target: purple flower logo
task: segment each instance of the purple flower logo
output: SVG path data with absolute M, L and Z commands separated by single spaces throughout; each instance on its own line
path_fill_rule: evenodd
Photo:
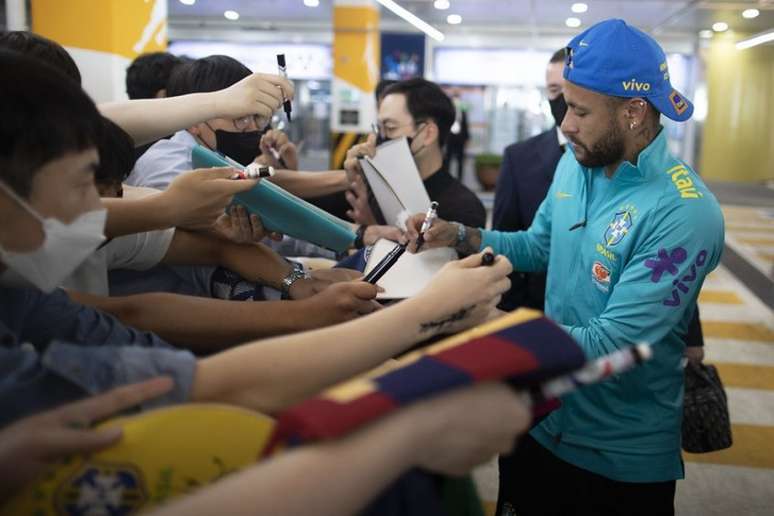
M 657 259 L 646 259 L 645 266 L 652 269 L 651 280 L 654 283 L 660 281 L 662 275 L 666 272 L 674 276 L 678 274 L 678 269 L 676 265 L 685 261 L 687 257 L 687 253 L 684 248 L 679 247 L 669 252 L 665 249 L 659 249 Z

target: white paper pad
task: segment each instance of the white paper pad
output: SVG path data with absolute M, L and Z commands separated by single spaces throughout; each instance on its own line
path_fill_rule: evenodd
M 360 163 L 370 187 L 383 214 L 387 223 L 405 229 L 405 219 L 410 215 L 426 212 L 430 205 L 430 199 L 422 181 L 405 137 L 400 139 L 386 142 L 378 147 L 374 158 L 369 161 L 361 158 Z
M 414 296 L 424 288 L 431 280 L 434 275 L 448 262 L 457 259 L 456 251 L 449 248 L 427 249 L 419 254 L 412 254 L 406 251 L 392 268 L 376 283 L 386 291 L 377 295 L 377 299 L 401 299 Z M 379 239 L 371 251 L 365 270 L 365 274 L 369 273 L 373 267 L 395 247 L 396 243 L 385 239 Z

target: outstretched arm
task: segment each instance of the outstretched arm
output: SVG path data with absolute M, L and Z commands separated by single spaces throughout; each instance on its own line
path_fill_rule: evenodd
M 342 282 L 331 286 L 311 297 L 296 301 L 266 301 L 260 302 L 232 301 L 168 293 L 148 293 L 117 297 L 98 296 L 76 292 L 67 292 L 72 300 L 108 313 L 114 316 L 127 326 L 156 334 L 165 340 L 199 354 L 208 354 L 226 349 L 240 343 L 276 335 L 288 335 L 292 333 L 319 328 L 349 320 L 361 314 L 369 313 L 376 308 L 372 300 L 377 295 L 376 287 L 362 282 Z
M 207 93 L 198 93 L 160 99 L 145 99 L 111 102 L 98 105 L 102 115 L 110 119 L 131 135 L 137 145 L 148 143 L 204 121 L 215 118 L 237 118 L 253 115 L 265 120 L 271 119 L 272 114 L 282 105 L 283 95 L 292 100 L 294 93 L 294 88 L 290 82 L 280 76 L 255 73 L 223 90 Z
M 277 516 L 304 516 L 312 506 L 316 516 L 343 516 L 355 514 L 400 474 L 413 467 L 459 476 L 498 453 L 507 453 L 512 447 L 516 436 L 525 430 L 530 420 L 527 404 L 518 395 L 502 384 L 485 384 L 450 393 L 412 406 L 340 440 L 328 443 L 308 445 L 263 462 L 156 511 L 153 516 L 201 515 L 221 512 L 236 516 L 252 514 L 271 514 Z
M 347 189 L 349 185 L 345 170 L 334 170 L 314 172 L 286 170 L 277 170 L 276 174 L 269 180 L 291 193 L 297 196 L 305 199 L 319 197 L 343 191 Z
M 429 286 L 415 297 L 353 321 L 310 332 L 265 340 L 234 348 L 199 362 L 192 394 L 193 399 L 199 401 L 218 401 L 241 405 L 265 412 L 273 412 L 305 398 L 333 384 L 370 369 L 407 349 L 414 344 L 436 334 L 457 331 L 483 321 L 510 286 L 507 276 L 512 270 L 509 262 L 501 255 L 492 267 L 481 266 L 481 254 L 446 265 Z M 325 290 L 323 294 L 336 287 L 335 285 Z
M 235 194 L 249 189 L 256 185 L 256 180 L 233 180 L 235 171 L 227 167 L 195 170 L 178 176 L 165 191 L 151 194 L 140 198 L 129 199 L 113 198 L 103 198 L 102 202 L 108 211 L 105 233 L 108 238 L 174 227 L 183 227 L 197 229 L 206 229 L 213 226 Z

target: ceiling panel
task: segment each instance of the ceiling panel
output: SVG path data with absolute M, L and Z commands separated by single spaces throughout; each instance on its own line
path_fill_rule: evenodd
M 619 17 L 648 31 L 658 27 L 660 31 L 693 32 L 710 27 L 715 21 L 725 21 L 736 32 L 756 33 L 774 27 L 774 0 L 741 0 L 732 2 L 719 0 L 585 0 L 590 9 L 585 14 L 573 15 L 570 9 L 573 0 L 450 0 L 451 8 L 445 11 L 434 9 L 432 0 L 398 0 L 399 4 L 445 31 L 463 30 L 467 27 L 529 28 L 537 32 L 565 29 L 564 21 L 569 16 L 577 16 L 583 21 L 581 29 L 606 18 Z M 197 0 L 193 6 L 184 5 L 177 0 L 169 0 L 170 21 L 195 19 L 223 21 L 223 11 L 230 8 L 239 12 L 243 22 L 305 22 L 330 23 L 333 0 L 320 0 L 320 7 L 310 8 L 303 5 L 303 0 Z M 741 11 L 749 7 L 758 7 L 761 13 L 757 19 L 747 20 L 741 17 Z M 449 13 L 460 14 L 463 18 L 462 25 L 455 27 L 448 25 L 445 20 Z M 382 9 L 382 19 L 396 22 L 400 20 L 387 10 Z

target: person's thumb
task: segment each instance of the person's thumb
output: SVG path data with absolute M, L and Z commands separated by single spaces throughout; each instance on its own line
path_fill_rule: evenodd
M 234 178 L 238 174 L 237 170 L 232 167 L 213 167 L 211 168 L 207 168 L 197 169 L 191 172 L 197 174 L 202 180 L 227 179 Z
M 229 196 L 252 189 L 253 187 L 257 185 L 260 180 L 258 179 L 241 179 L 237 180 L 227 179 L 217 179 L 212 182 L 217 185 L 218 193 L 225 196 Z
M 392 241 L 399 242 L 402 238 L 404 234 L 399 228 L 395 227 L 390 227 L 388 231 L 385 233 L 385 237 Z
M 354 281 L 350 283 L 351 287 L 351 292 L 358 298 L 363 300 L 367 300 L 374 299 L 378 293 L 378 288 L 373 284 L 363 281 Z

